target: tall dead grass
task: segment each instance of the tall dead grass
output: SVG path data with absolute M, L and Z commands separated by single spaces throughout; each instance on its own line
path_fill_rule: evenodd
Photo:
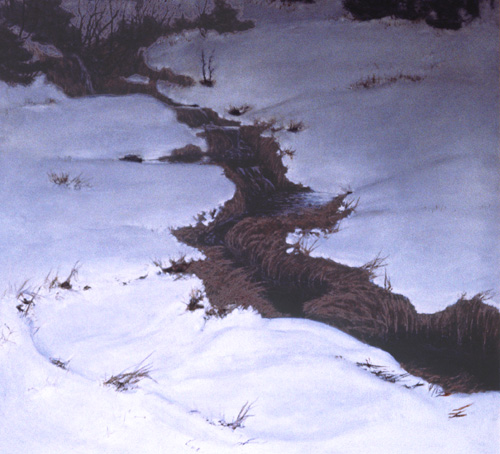
M 390 283 L 380 287 L 373 282 L 374 272 L 384 263 L 380 256 L 362 267 L 350 267 L 325 258 L 316 258 L 297 247 L 291 252 L 286 237 L 298 229 L 305 235 L 328 235 L 337 232 L 340 222 L 354 212 L 357 202 L 350 199 L 348 193 L 340 195 L 324 205 L 313 207 L 295 205 L 288 209 L 278 209 L 272 214 L 261 211 L 261 205 L 277 194 L 292 194 L 309 190 L 288 180 L 279 145 L 274 138 L 261 136 L 264 126 L 228 126 L 211 122 L 210 115 L 198 109 L 180 109 L 181 115 L 189 115 L 188 123 L 196 126 L 203 124 L 208 147 L 207 156 L 224 169 L 224 173 L 236 186 L 235 196 L 223 206 L 209 224 L 198 222 L 193 226 L 178 229 L 173 232 L 179 239 L 202 250 L 206 256 L 205 260 L 192 263 L 189 270 L 202 279 L 215 315 L 223 315 L 235 307 L 252 307 L 266 317 L 301 316 L 323 322 L 339 328 L 361 340 L 388 350 L 412 372 L 453 391 L 474 391 L 482 389 L 498 389 L 499 338 L 500 320 L 498 310 L 485 304 L 481 295 L 468 300 L 463 298 L 445 310 L 435 314 L 418 314 L 407 297 L 393 293 Z

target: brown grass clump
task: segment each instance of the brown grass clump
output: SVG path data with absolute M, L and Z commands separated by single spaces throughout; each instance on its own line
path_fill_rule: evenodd
M 204 305 L 201 303 L 205 297 L 204 293 L 202 290 L 198 289 L 192 289 L 190 293 L 189 301 L 186 305 L 186 310 L 192 312 L 196 311 L 195 310 L 204 308 Z
M 288 234 L 299 231 L 302 239 L 335 233 L 341 221 L 354 211 L 357 202 L 348 199 L 349 193 L 339 195 L 326 204 L 310 207 L 297 204 L 265 212 L 261 207 L 275 196 L 303 193 L 308 189 L 290 182 L 285 175 L 287 170 L 282 161 L 283 153 L 274 137 L 262 137 L 262 133 L 270 125 L 236 126 L 220 126 L 201 118 L 195 124 L 205 123 L 204 135 L 208 145 L 207 157 L 224 169 L 225 175 L 236 184 L 235 195 L 210 219 L 198 220 L 194 226 L 177 229 L 173 232 L 179 239 L 202 250 L 207 258 L 190 264 L 190 271 L 202 279 L 212 308 L 207 310 L 207 317 L 225 315 L 236 307 L 253 307 L 266 317 L 300 316 L 323 322 L 339 328 L 361 340 L 385 349 L 394 355 L 409 371 L 441 385 L 448 391 L 472 391 L 498 388 L 499 314 L 495 308 L 486 305 L 480 296 L 468 301 L 463 298 L 456 304 L 437 314 L 418 314 L 407 297 L 393 293 L 388 276 L 382 288 L 372 282 L 376 271 L 385 265 L 380 256 L 361 267 L 349 267 L 328 259 L 311 257 L 309 245 L 299 242 L 294 246 L 287 243 Z M 378 375 L 389 381 L 402 378 L 383 370 Z M 204 114 L 194 108 L 195 117 Z
M 170 156 L 163 157 L 158 160 L 163 161 L 168 161 L 174 163 L 192 163 L 200 161 L 203 158 L 204 154 L 200 147 L 192 144 L 185 145 L 186 146 L 172 150 Z
M 49 358 L 50 362 L 57 367 L 58 367 L 64 370 L 67 370 L 70 361 L 64 361 L 58 358 L 51 358 L 53 357 Z
M 191 271 L 203 280 L 207 297 L 211 304 L 213 310 L 207 315 L 225 315 L 237 307 L 246 308 L 252 307 L 264 316 L 269 317 L 282 316 L 265 297 L 265 289 L 252 279 L 252 272 L 247 268 L 238 266 L 236 262 L 225 256 L 224 247 L 204 247 L 203 251 L 207 258 L 193 263 Z
M 243 115 L 249 111 L 250 109 L 251 111 L 251 106 L 247 105 L 248 104 L 244 104 L 240 106 L 236 106 L 232 105 L 228 108 L 228 113 L 233 116 L 239 116 Z
M 163 261 L 159 259 L 153 260 L 153 264 L 158 267 L 163 274 L 174 274 L 181 275 L 187 273 L 192 263 L 192 260 L 186 260 L 185 254 L 177 259 L 169 259 L 170 266 L 164 265 Z
M 111 376 L 111 377 L 102 383 L 106 386 L 113 386 L 119 392 L 125 392 L 130 390 L 136 388 L 138 383 L 145 378 L 152 379 L 150 375 L 151 369 L 151 365 L 146 365 L 141 367 L 140 367 L 133 371 L 129 372 L 122 372 L 116 375 Z
M 61 281 L 57 274 L 52 278 L 49 273 L 45 281 L 48 283 L 48 289 L 51 290 L 55 288 L 60 288 L 66 290 L 70 290 L 73 288 L 72 281 L 77 279 L 79 270 L 81 266 L 77 261 L 70 271 L 66 279 Z
M 72 177 L 68 173 L 64 172 L 57 173 L 55 172 L 49 172 L 48 175 L 49 180 L 56 185 L 67 188 L 77 190 L 84 188 L 90 188 L 91 186 L 90 181 L 83 177 L 82 174 Z

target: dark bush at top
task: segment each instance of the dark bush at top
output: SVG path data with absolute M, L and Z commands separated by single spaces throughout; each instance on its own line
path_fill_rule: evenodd
M 70 23 L 72 14 L 62 8 L 61 5 L 62 0 L 39 0 L 23 1 L 9 0 L 0 10 L 0 16 L 3 16 L 9 24 L 16 24 L 20 29 L 20 35 L 24 32 L 30 33 L 33 39 L 41 42 L 53 44 L 63 50 L 75 50 L 79 44 L 79 37 L 76 29 Z
M 370 20 L 390 16 L 405 19 L 413 20 L 424 19 L 428 24 L 437 28 L 454 29 L 460 29 L 464 22 L 479 16 L 480 12 L 479 3 L 486 0 L 343 0 L 343 6 L 356 20 Z
M 0 79 L 10 83 L 14 83 L 28 84 L 32 82 L 34 75 L 40 68 L 39 64 L 28 63 L 32 56 L 27 50 L 23 48 L 21 40 L 4 25 L 0 25 Z

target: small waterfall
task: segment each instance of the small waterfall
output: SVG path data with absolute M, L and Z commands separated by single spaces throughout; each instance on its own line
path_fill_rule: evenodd
M 75 54 L 72 54 L 71 57 L 72 58 L 77 62 L 80 70 L 80 77 L 81 81 L 83 84 L 88 95 L 89 94 L 95 94 L 95 92 L 90 75 L 85 65 L 79 55 Z

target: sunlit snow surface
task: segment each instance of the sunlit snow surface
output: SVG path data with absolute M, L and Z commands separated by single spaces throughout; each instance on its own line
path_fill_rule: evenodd
M 158 164 L 154 159 L 188 143 L 203 145 L 196 132 L 176 122 L 172 110 L 145 96 L 69 99 L 39 78 L 31 87 L 10 87 L 0 82 L 0 430 L 0 452 L 11 453 L 272 453 L 498 453 L 498 419 L 500 393 L 442 396 L 417 377 L 409 376 L 395 384 L 384 382 L 355 364 L 367 360 L 397 374 L 404 372 L 389 354 L 361 343 L 331 327 L 298 319 L 266 320 L 251 311 L 236 311 L 225 319 L 204 319 L 202 311 L 185 312 L 191 289 L 203 287 L 195 277 L 177 280 L 158 274 L 152 260 L 201 255 L 173 238 L 168 227 L 189 224 L 196 213 L 216 207 L 232 196 L 234 188 L 215 166 Z M 438 32 L 421 25 L 322 21 L 310 23 L 295 17 L 292 31 L 283 25 L 282 11 L 276 10 L 279 27 L 268 24 L 242 35 L 216 38 L 217 84 L 213 90 L 198 87 L 168 94 L 223 110 L 230 104 L 250 103 L 254 108 L 249 117 L 303 120 L 308 128 L 299 134 L 279 133 L 280 141 L 297 149 L 297 156 L 289 163 L 291 177 L 329 194 L 348 187 L 361 199 L 357 215 L 316 251 L 350 263 L 363 263 L 378 253 L 387 254 L 393 285 L 412 298 L 420 310 L 434 311 L 451 302 L 460 290 L 478 291 L 494 286 L 496 243 L 494 234 L 497 199 L 497 117 L 496 56 L 492 56 L 497 27 L 486 21 L 456 33 Z M 421 83 L 404 82 L 367 91 L 348 90 L 349 85 L 370 73 L 392 74 L 394 70 L 425 75 Z M 107 378 L 148 365 L 151 375 L 131 391 L 120 393 L 102 384 Z M 27 279 L 25 288 L 39 293 L 27 317 L 18 316 L 16 293 Z M 77 260 L 81 268 L 71 290 L 48 289 L 47 274 L 65 279 Z M 80 176 L 87 184 L 78 190 L 57 186 L 48 179 L 51 172 Z M 247 401 L 252 407 L 242 429 L 223 427 L 219 421 L 232 422 Z M 290 54 L 283 38 L 295 36 L 297 67 L 290 70 Z M 141 165 L 117 160 L 128 153 L 147 158 Z M 322 48 L 299 49 L 321 35 L 326 43 Z M 465 417 L 449 419 L 449 413 L 468 404 Z M 50 360 L 68 363 L 64 371 Z M 464 45 L 477 40 L 475 50 Z M 163 59 L 162 49 L 151 53 Z

